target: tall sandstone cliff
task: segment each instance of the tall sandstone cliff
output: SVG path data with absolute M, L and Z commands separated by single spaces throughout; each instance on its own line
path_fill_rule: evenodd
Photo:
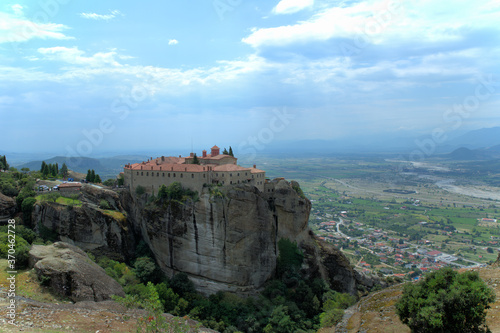
M 51 203 L 41 204 L 34 213 L 36 221 L 56 231 L 65 242 L 72 242 L 85 250 L 89 250 L 116 258 L 130 258 L 139 240 L 143 239 L 149 246 L 162 270 L 169 276 L 179 272 L 186 272 L 201 293 L 210 294 L 221 290 L 242 293 L 253 293 L 275 274 L 279 238 L 287 238 L 296 242 L 303 251 L 306 259 L 302 269 L 305 275 L 323 277 L 336 290 L 355 294 L 361 285 L 372 287 L 373 281 L 353 271 L 344 255 L 332 246 L 316 238 L 308 228 L 308 219 L 311 207 L 310 201 L 299 196 L 294 189 L 298 184 L 280 180 L 273 180 L 274 188 L 264 194 L 251 185 L 238 185 L 221 192 L 211 193 L 209 188 L 204 189 L 196 203 L 189 199 L 184 202 L 168 201 L 158 204 L 147 204 L 146 196 L 138 197 L 127 191 L 115 192 L 86 187 L 83 194 L 84 206 L 69 211 Z M 96 204 L 104 198 L 125 215 L 127 220 L 119 221 L 102 212 Z

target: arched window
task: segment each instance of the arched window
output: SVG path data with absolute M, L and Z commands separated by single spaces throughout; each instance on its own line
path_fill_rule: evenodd
M 181 172 L 180 177 L 183 178 L 183 174 Z
M 194 174 L 192 174 L 192 178 L 194 178 Z
M 149 172 L 148 173 L 147 171 L 146 176 L 149 176 Z
M 176 174 L 174 172 L 173 175 L 174 179 L 176 176 Z

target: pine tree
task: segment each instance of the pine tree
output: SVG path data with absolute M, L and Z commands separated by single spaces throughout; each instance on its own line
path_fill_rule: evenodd
M 59 173 L 59 167 L 57 161 L 55 165 L 56 171 L 56 175 L 60 174 Z
M 68 177 L 68 169 L 65 163 L 63 163 L 63 164 L 60 171 L 61 174 L 64 179 Z
M 230 145 L 229 152 L 228 154 L 233 157 L 234 157 L 233 151 L 231 146 Z
M 0 161 L 0 169 L 4 170 L 8 170 L 9 168 L 9 166 L 6 160 L 6 155 L 2 155 L 4 156 L 1 156 Z
M 94 183 L 102 183 L 102 181 L 99 175 L 97 174 L 96 174 L 94 179 Z
M 95 182 L 96 175 L 94 169 L 92 169 L 91 172 L 90 182 Z
M 41 171 L 43 175 L 44 172 L 44 168 L 45 170 L 46 165 L 45 161 L 42 161 L 41 168 L 40 169 L 40 173 Z
M 50 175 L 55 177 L 57 175 L 56 170 L 56 166 L 53 164 L 49 164 L 49 170 Z
M 223 153 L 223 155 L 229 155 L 229 153 L 226 148 L 224 148 Z
M 43 165 L 42 174 L 45 178 L 48 174 L 49 176 L 50 170 L 49 165 L 48 165 L 43 162 Z
M 198 158 L 195 152 L 193 159 L 193 164 L 197 164 L 199 165 L 200 163 Z
M 89 169 L 87 173 L 86 180 L 88 182 L 92 181 L 91 180 L 91 170 Z

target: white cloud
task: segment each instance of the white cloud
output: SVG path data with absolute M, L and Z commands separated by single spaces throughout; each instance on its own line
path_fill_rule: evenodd
M 118 55 L 115 51 L 105 53 L 101 52 L 95 54 L 89 57 L 84 57 L 84 52 L 80 50 L 76 47 L 69 48 L 65 47 L 53 47 L 51 48 L 39 48 L 38 52 L 46 57 L 46 59 L 66 62 L 66 63 L 78 65 L 83 65 L 93 67 L 116 66 L 122 66 L 114 58 Z
M 12 5 L 11 7 L 15 14 L 19 16 L 23 15 L 23 6 L 18 4 L 14 4 L 16 5 Z
M 118 10 L 112 10 L 110 14 L 106 14 L 88 13 L 80 13 L 81 18 L 96 20 L 110 20 L 115 18 L 118 16 L 123 16 L 123 14 Z
M 35 38 L 46 39 L 73 39 L 65 35 L 62 31 L 63 31 L 69 28 L 65 25 L 52 23 L 36 23 L 22 16 L 21 6 L 18 5 L 16 15 L 8 14 L 10 13 L 0 12 L 0 43 L 17 42 L 24 42 Z
M 242 41 L 256 48 L 263 46 L 281 46 L 312 41 L 326 41 L 334 38 L 363 39 L 364 43 L 379 44 L 400 40 L 424 42 L 432 42 L 458 40 L 462 38 L 463 31 L 472 28 L 488 28 L 497 29 L 500 16 L 499 0 L 483 0 L 476 2 L 469 2 L 465 0 L 443 0 L 438 3 L 434 1 L 421 1 L 417 2 L 374 0 L 367 0 L 342 6 L 326 8 L 317 13 L 307 20 L 298 22 L 290 25 L 267 28 L 253 29 L 252 33 Z
M 168 45 L 177 45 L 178 43 L 179 42 L 175 39 L 170 39 L 168 43 Z
M 310 7 L 314 4 L 314 0 L 281 0 L 276 6 L 273 10 L 273 13 L 278 14 L 290 14 L 295 13 L 304 9 Z

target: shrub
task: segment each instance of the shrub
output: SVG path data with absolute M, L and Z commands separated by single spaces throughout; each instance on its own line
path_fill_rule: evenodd
M 396 305 L 397 314 L 403 323 L 409 326 L 412 332 L 487 332 L 488 330 L 485 324 L 486 310 L 495 299 L 495 294 L 480 278 L 478 272 L 468 271 L 460 274 L 450 268 L 444 268 L 425 276 L 423 280 L 415 284 L 409 283 L 405 285 L 402 296 Z
M 99 207 L 103 209 L 110 210 L 111 208 L 111 206 L 107 200 L 103 199 L 102 200 L 101 198 Z
M 144 187 L 140 185 L 138 185 L 135 190 L 135 193 L 140 196 L 141 195 L 143 195 L 146 191 L 145 187 Z
M 154 261 L 149 257 L 140 257 L 135 261 L 134 268 L 136 275 L 140 280 L 141 282 L 146 283 L 154 279 L 155 272 L 156 268 Z

